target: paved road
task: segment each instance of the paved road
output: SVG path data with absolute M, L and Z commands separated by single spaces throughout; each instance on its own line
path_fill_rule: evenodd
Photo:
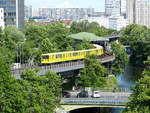
M 99 98 L 111 98 L 109 99 L 114 98 L 112 99 L 117 98 L 128 98 L 129 97 L 131 93 L 129 92 L 100 92 L 101 97 Z M 80 92 L 78 91 L 69 91 L 71 95 L 71 98 L 76 98 L 78 93 Z M 92 92 L 89 93 L 89 98 L 91 98 Z
M 101 92 L 101 97 L 99 98 L 94 98 L 90 97 L 86 98 L 78 98 L 76 97 L 77 93 L 78 92 L 73 92 L 72 91 L 71 96 L 70 98 L 62 98 L 62 102 L 60 103 L 65 104 L 104 104 L 119 105 L 123 105 L 128 102 L 128 97 L 129 97 L 131 93 L 121 93 L 105 92 Z

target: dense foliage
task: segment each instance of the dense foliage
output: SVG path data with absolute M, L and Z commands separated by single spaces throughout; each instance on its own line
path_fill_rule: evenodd
M 141 25 L 132 24 L 134 25 L 130 25 L 126 27 L 126 28 L 121 31 L 122 36 L 120 40 L 121 40 L 121 42 L 125 45 L 130 45 L 132 50 L 131 61 L 132 62 L 139 65 L 144 64 L 144 62 L 150 54 L 150 29 L 144 26 L 139 26 Z
M 99 87 L 103 87 L 105 83 L 106 82 L 104 77 L 107 73 L 107 72 L 106 68 L 101 65 L 97 60 L 96 62 L 96 57 L 94 56 L 90 56 L 86 58 L 85 59 L 85 67 L 84 69 L 80 71 L 80 78 L 79 82 L 81 86 L 86 87 L 94 87 L 92 88 Z
M 53 113 L 56 106 L 58 106 L 60 100 L 61 88 L 61 80 L 60 76 L 52 72 L 48 72 L 44 75 L 42 76 L 38 76 L 35 72 L 34 70 L 28 70 L 21 75 L 21 79 L 19 80 L 18 80 L 11 75 L 10 69 L 10 65 L 12 61 L 11 53 L 8 49 L 0 47 L 0 94 L 0 112 L 3 113 L 49 113 Z
M 125 113 L 149 113 L 150 109 L 150 56 L 146 62 L 145 62 L 147 66 L 145 70 L 144 70 L 142 75 L 144 76 L 139 80 L 134 88 L 132 88 L 133 92 L 131 96 L 130 97 L 130 101 L 127 105 L 127 107 L 124 112 Z
M 108 80 L 109 78 L 107 77 L 108 73 L 108 71 L 105 67 L 101 65 L 101 63 L 96 60 L 96 56 L 87 56 L 89 57 L 85 58 L 85 68 L 80 71 L 80 76 L 79 81 L 78 81 L 80 86 L 85 87 L 100 88 L 101 88 L 107 87 L 108 89 L 107 85 L 106 85 L 109 80 Z M 113 86 L 111 86 L 111 88 L 117 84 L 115 80 L 111 81 L 115 83 L 114 85 L 112 82 Z M 112 77 L 111 80 L 113 79 Z
M 124 72 L 126 64 L 128 63 L 129 58 L 125 51 L 125 49 L 122 44 L 114 42 L 112 43 L 111 44 L 112 50 L 114 54 L 116 59 L 115 60 L 112 64 L 112 72 L 114 75 L 118 75 Z
M 75 45 L 75 41 L 68 37 L 69 34 L 78 32 L 83 31 L 95 33 L 99 36 L 105 36 L 110 34 L 114 32 L 113 30 L 109 30 L 99 26 L 97 23 L 90 23 L 86 22 L 73 23 L 70 29 L 65 26 L 64 24 L 60 23 L 53 24 L 49 25 L 43 25 L 39 26 L 35 25 L 27 25 L 23 31 L 19 31 L 16 27 L 12 26 L 8 26 L 3 30 L 0 29 L 0 112 L 3 113 L 53 113 L 56 106 L 58 106 L 60 100 L 61 88 L 60 89 L 61 83 L 61 79 L 59 75 L 50 71 L 46 73 L 46 74 L 42 76 L 38 76 L 35 70 L 26 70 L 21 76 L 19 80 L 15 78 L 11 75 L 10 69 L 12 62 L 21 63 L 38 63 L 41 54 L 46 53 L 62 51 L 78 50 L 83 49 L 88 49 L 93 47 L 88 41 L 84 41 Z M 83 86 L 102 87 L 109 82 L 108 78 L 104 76 L 107 75 L 107 71 L 101 64 L 97 62 L 93 56 L 93 59 L 89 58 L 86 59 L 86 68 L 81 71 L 80 85 Z
M 98 23 L 94 22 L 90 23 L 87 21 L 83 21 L 81 22 L 73 22 L 70 29 L 71 33 L 87 32 L 93 33 L 99 36 L 106 36 L 110 35 L 114 33 L 116 33 L 116 31 L 114 30 L 106 29 L 106 28 L 102 26 L 101 28 Z

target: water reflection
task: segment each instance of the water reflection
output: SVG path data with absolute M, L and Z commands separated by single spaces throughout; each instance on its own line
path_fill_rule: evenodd
M 119 113 L 124 109 L 122 108 L 86 108 L 84 109 L 80 109 L 69 112 L 71 113 Z
M 126 66 L 125 73 L 119 76 L 118 77 L 118 82 L 120 87 L 130 87 L 134 86 L 136 82 L 141 76 L 141 74 L 143 70 L 143 68 L 134 66 L 130 64 L 129 64 Z

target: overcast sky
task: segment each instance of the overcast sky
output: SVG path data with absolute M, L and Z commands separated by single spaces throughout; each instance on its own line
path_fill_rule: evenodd
M 70 8 L 78 7 L 89 8 L 94 8 L 99 11 L 104 11 L 105 0 L 25 0 L 25 4 L 30 5 L 32 5 L 34 9 L 35 8 L 50 7 L 52 8 L 53 7 Z

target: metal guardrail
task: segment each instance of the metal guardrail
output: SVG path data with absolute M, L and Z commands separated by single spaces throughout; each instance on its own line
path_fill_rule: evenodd
M 108 92 L 119 93 L 123 92 L 124 93 L 125 92 L 132 93 L 131 88 L 125 87 L 126 88 L 119 87 L 115 87 L 117 88 L 108 88 L 110 89 L 106 88 L 102 88 L 104 89 L 98 88 L 93 88 L 93 90 L 98 90 L 102 92 Z
M 85 99 L 81 98 L 83 99 L 71 98 L 73 99 L 63 99 L 61 100 L 61 104 L 65 105 L 68 104 L 66 105 L 73 104 L 78 105 L 78 104 L 82 105 L 81 104 L 85 105 L 83 104 L 98 104 L 109 105 L 107 104 L 111 105 L 109 104 L 114 105 L 125 105 L 128 101 L 128 99 L 117 99 L 119 100 L 115 99 L 117 100 L 113 99 L 91 99 L 93 98 L 88 99 L 84 98 Z
M 41 70 L 42 69 L 48 70 L 56 68 L 68 67 L 73 66 L 84 65 L 84 61 L 78 61 L 74 62 L 70 61 L 72 62 L 67 62 L 55 64 L 48 65 L 46 66 L 41 66 Z

